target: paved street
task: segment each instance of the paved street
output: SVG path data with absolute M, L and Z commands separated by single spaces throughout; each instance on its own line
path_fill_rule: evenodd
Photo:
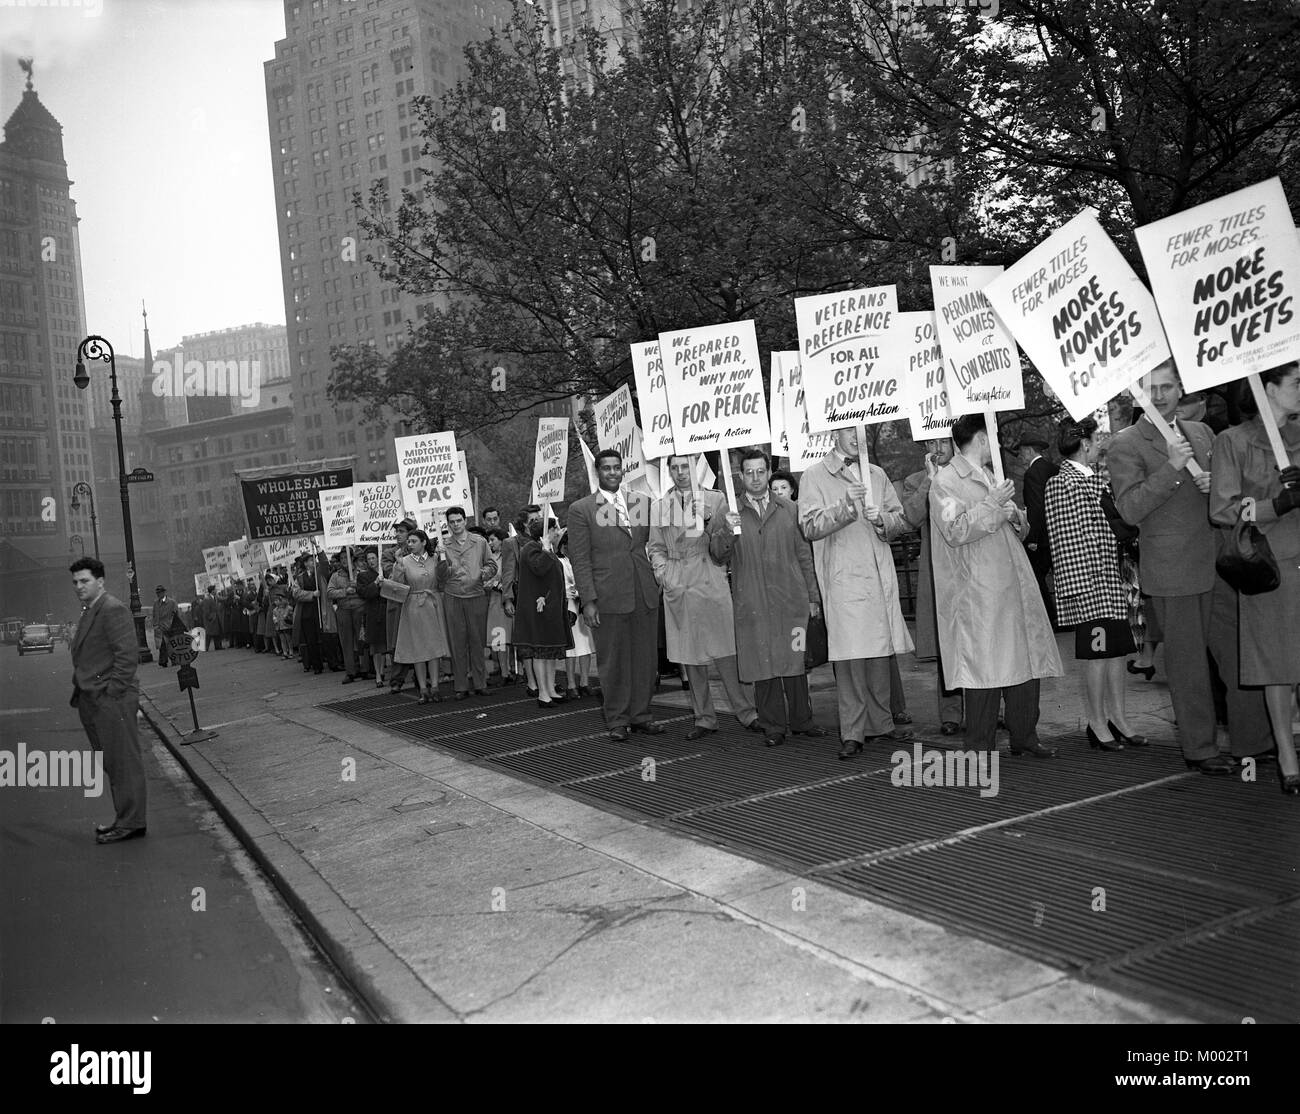
M 149 834 L 145 839 L 97 847 L 92 828 L 112 818 L 111 797 L 88 798 L 80 788 L 3 787 L 0 795 L 0 1022 L 302 1022 L 366 1021 L 367 1015 L 308 943 L 284 905 L 143 721 L 149 779 Z M 0 747 L 14 754 L 21 742 L 28 749 L 80 751 L 88 747 L 75 710 L 69 707 L 70 657 L 66 643 L 59 643 L 54 654 L 19 657 L 10 645 L 0 657 L 4 696 L 0 722 Z

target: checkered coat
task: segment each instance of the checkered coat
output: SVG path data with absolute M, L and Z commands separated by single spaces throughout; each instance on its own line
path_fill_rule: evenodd
M 1064 627 L 1103 619 L 1128 619 L 1128 590 L 1120 570 L 1118 544 L 1102 510 L 1101 497 L 1109 485 L 1095 473 L 1089 477 L 1067 460 L 1046 485 L 1045 506 L 1051 553 L 1058 621 Z

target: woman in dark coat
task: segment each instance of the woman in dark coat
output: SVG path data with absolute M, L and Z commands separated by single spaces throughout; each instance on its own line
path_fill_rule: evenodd
M 558 663 L 564 660 L 573 643 L 567 619 L 567 604 L 563 568 L 553 550 L 560 537 L 556 522 L 552 518 L 548 534 L 549 549 L 541 545 L 543 525 L 539 519 L 528 526 L 529 539 L 520 549 L 516 580 L 517 588 L 513 635 L 513 643 L 520 660 L 532 660 L 538 689 L 538 705 L 544 707 L 565 701 L 566 697 L 557 690 L 555 680 Z
M 364 640 L 370 649 L 377 689 L 385 684 L 388 639 L 386 627 L 386 618 L 388 601 L 382 598 L 378 581 L 380 576 L 379 555 L 375 549 L 367 549 L 362 559 L 363 565 L 356 574 L 357 594 L 365 601 L 364 614 Z

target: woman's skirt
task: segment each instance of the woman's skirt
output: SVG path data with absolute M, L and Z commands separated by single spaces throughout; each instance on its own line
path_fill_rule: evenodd
M 1300 683 L 1300 557 L 1278 558 L 1282 584 L 1274 591 L 1252 595 L 1239 594 L 1240 684 L 1244 686 L 1289 685 Z

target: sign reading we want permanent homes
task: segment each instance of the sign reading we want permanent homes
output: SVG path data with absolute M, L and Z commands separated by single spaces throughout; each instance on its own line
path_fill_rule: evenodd
M 349 467 L 315 471 L 296 471 L 265 478 L 240 481 L 248 527 L 248 537 L 253 541 L 319 534 L 324 530 L 318 496 L 319 490 L 350 487 L 353 481 L 353 470 Z

